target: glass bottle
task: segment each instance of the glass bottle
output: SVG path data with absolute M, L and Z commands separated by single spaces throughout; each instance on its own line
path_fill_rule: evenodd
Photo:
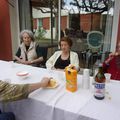
M 95 77 L 95 83 L 94 87 L 95 85 L 94 92 L 94 96 L 95 98 L 100 100 L 104 99 L 105 95 L 105 76 L 103 70 L 103 65 L 101 64 L 99 64 L 99 67 L 98 72 Z

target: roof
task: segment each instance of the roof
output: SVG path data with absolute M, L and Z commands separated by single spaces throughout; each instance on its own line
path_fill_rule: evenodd
M 36 7 L 40 6 L 41 7 L 45 7 L 50 5 L 49 0 L 30 0 L 32 5 L 32 6 Z

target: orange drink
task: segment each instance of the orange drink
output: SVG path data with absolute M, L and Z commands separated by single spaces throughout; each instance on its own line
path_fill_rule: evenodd
M 75 67 L 72 67 L 72 68 L 68 66 L 68 67 L 65 68 L 66 82 L 66 89 L 71 92 L 75 92 L 77 89 L 77 70 L 73 68 Z

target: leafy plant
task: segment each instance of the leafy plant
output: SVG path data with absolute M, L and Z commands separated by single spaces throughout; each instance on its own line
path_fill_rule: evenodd
M 46 30 L 41 27 L 38 27 L 40 28 L 36 31 L 35 35 L 35 39 L 38 41 L 44 39 L 45 39 Z

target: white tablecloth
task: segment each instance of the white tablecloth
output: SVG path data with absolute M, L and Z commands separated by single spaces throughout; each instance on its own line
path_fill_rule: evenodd
M 0 69 L 1 67 L 0 74 L 0 79 L 9 81 L 12 83 L 16 83 L 20 84 L 25 83 L 32 83 L 40 81 L 42 77 L 47 76 L 51 76 L 55 78 L 59 82 L 59 86 L 57 88 L 53 89 L 39 89 L 30 94 L 28 99 L 5 104 L 4 106 L 4 110 L 7 111 L 12 111 L 15 113 L 17 120 L 81 120 L 79 119 L 86 120 L 98 119 L 101 120 L 119 120 L 120 116 L 120 96 L 117 94 L 120 90 L 120 82 L 112 81 L 111 82 L 106 84 L 106 96 L 104 100 L 96 100 L 93 96 L 93 86 L 91 86 L 89 90 L 82 89 L 82 76 L 78 75 L 78 88 L 77 92 L 72 93 L 66 90 L 65 87 L 65 77 L 64 72 L 58 71 L 54 71 L 41 68 L 32 67 L 26 65 L 14 64 L 10 62 L 0 61 Z M 24 79 L 21 79 L 15 74 L 20 71 L 28 71 L 30 74 L 28 78 Z M 1 103 L 1 107 L 2 109 L 2 105 Z

